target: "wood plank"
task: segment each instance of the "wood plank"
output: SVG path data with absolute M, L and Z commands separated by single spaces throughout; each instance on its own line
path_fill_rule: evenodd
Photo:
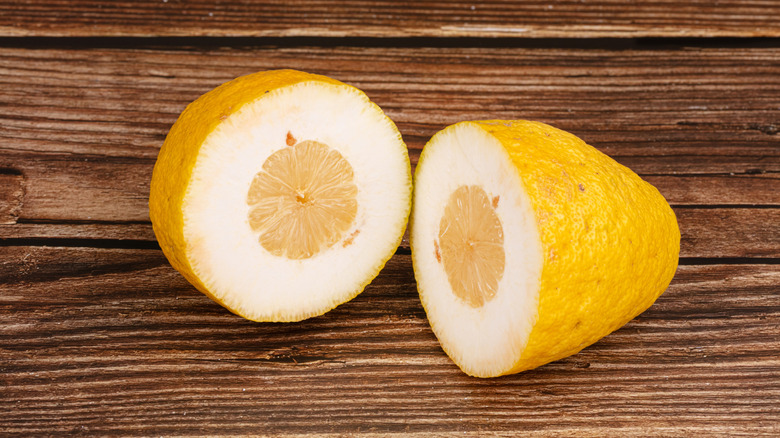
M 43 245 L 61 245 L 66 242 L 73 242 L 87 246 L 99 246 L 112 245 L 119 248 L 125 242 L 129 246 L 153 247 L 152 243 L 156 242 L 151 224 L 148 220 L 136 223 L 130 222 L 112 222 L 47 221 L 36 223 L 30 223 L 26 222 L 10 224 L 0 224 L 0 243 L 9 239 L 33 241 Z
M 578 135 L 657 184 L 674 204 L 778 205 L 777 176 L 780 171 L 780 137 L 776 134 L 780 111 L 775 104 L 780 96 L 780 55 L 773 49 L 738 49 L 614 51 L 572 49 L 310 48 L 259 47 L 243 49 L 169 50 L 36 50 L 0 49 L 0 105 L 0 165 L 23 175 L 33 184 L 45 184 L 66 197 L 72 194 L 80 199 L 36 199 L 37 190 L 28 190 L 27 207 L 46 211 L 66 203 L 88 213 L 78 221 L 101 214 L 107 201 L 143 205 L 152 163 L 168 129 L 187 102 L 220 83 L 238 75 L 262 69 L 288 66 L 332 75 L 361 87 L 399 124 L 415 164 L 423 144 L 437 129 L 460 120 L 492 118 L 526 118 L 546 121 Z M 145 220 L 124 213 L 99 220 Z M 98 181 L 80 181 L 79 174 L 95 175 Z
M 780 209 L 687 209 L 677 208 L 675 211 L 681 233 L 681 257 L 737 258 L 742 257 L 762 257 L 773 258 L 780 257 Z
M 14 159 L 4 164 L 2 159 L 16 154 L 8 152 L 0 155 L 0 165 L 14 165 L 21 169 L 24 181 L 0 186 L 0 198 L 13 200 L 5 209 L 14 211 L 14 217 L 0 225 L 0 239 L 103 239 L 142 242 L 155 242 L 149 219 L 147 203 L 153 160 L 109 157 L 76 159 L 72 156 L 40 154 L 25 154 L 38 159 Z M 696 175 L 684 177 L 670 175 L 648 177 L 675 208 L 682 234 L 681 257 L 780 257 L 780 208 L 708 208 L 712 206 L 756 204 L 778 205 L 778 178 L 765 175 L 745 175 L 723 176 Z M 20 185 L 25 186 L 25 193 L 19 197 Z M 408 249 L 408 241 L 403 241 L 402 248 Z M 103 245 L 107 243 L 94 242 L 89 245 Z M 44 241 L 40 244 L 58 244 Z
M 684 258 L 780 258 L 780 209 L 722 208 L 675 208 L 682 236 L 680 256 Z M 78 245 L 103 247 L 156 248 L 155 238 L 150 222 L 130 223 L 71 223 L 46 222 L 34 223 L 0 224 L 0 246 L 22 242 L 30 244 L 50 246 L 65 245 L 69 246 Z M 404 239 L 400 247 L 404 252 L 409 250 L 409 240 Z
M 642 175 L 645 180 L 657 187 L 671 205 L 681 206 L 686 205 L 767 205 L 780 207 L 780 173 L 772 173 L 753 173 L 743 174 L 678 176 L 664 175 Z
M 9 212 L 5 223 L 25 223 L 46 221 L 115 222 L 148 222 L 148 197 L 154 159 L 55 154 L 0 151 L 0 166 L 12 166 L 16 174 L 7 176 L 9 182 L 0 186 L 0 197 L 8 199 L 3 208 Z M 717 205 L 722 206 L 780 206 L 780 171 L 760 174 L 649 175 L 645 177 L 651 184 L 655 185 L 673 206 Z M 24 192 L 19 191 L 22 183 L 25 188 Z
M 0 49 L 0 169 L 10 183 L 0 186 L 0 199 L 7 199 L 5 221 L 17 224 L 0 227 L 3 239 L 99 239 L 153 242 L 147 211 L 148 185 L 155 156 L 166 132 L 186 103 L 225 80 L 252 71 L 286 66 L 328 74 L 361 87 L 397 122 L 408 144 L 414 164 L 425 141 L 442 126 L 464 119 L 523 118 L 542 120 L 573 132 L 647 178 L 676 206 L 775 207 L 779 206 L 780 138 L 777 134 L 780 92 L 780 54 L 774 49 L 727 49 L 637 50 L 482 48 L 252 47 L 240 48 L 156 50 L 106 49 Z M 691 209 L 681 213 L 684 257 L 774 257 L 777 252 L 777 209 L 746 209 L 734 212 Z M 17 197 L 16 182 L 27 188 L 22 198 Z
M 780 36 L 780 26 L 777 20 L 780 8 L 777 2 L 761 0 L 727 0 L 714 3 L 706 0 L 680 1 L 649 0 L 637 3 L 616 0 L 572 1 L 568 0 L 509 2 L 495 0 L 482 2 L 400 1 L 381 0 L 369 2 L 353 1 L 329 2 L 320 0 L 268 1 L 224 1 L 190 0 L 185 2 L 173 0 L 102 1 L 90 0 L 30 0 L 23 2 L 5 2 L 0 5 L 0 34 L 10 36 L 264 36 L 397 37 L 423 36 L 434 37 L 501 37 L 524 38 L 555 37 L 571 38 L 614 37 L 733 37 Z
M 457 121 L 495 118 L 540 120 L 570 131 L 644 175 L 780 173 L 780 110 L 776 104 L 780 96 L 780 52 L 774 49 L 600 50 L 596 49 L 295 47 L 262 47 L 177 50 L 88 49 L 80 50 L 33 50 L 0 48 L 0 151 L 30 151 L 86 155 L 85 159 L 108 156 L 154 159 L 168 129 L 186 104 L 212 88 L 239 75 L 267 69 L 287 67 L 329 75 L 362 88 L 397 123 L 408 144 L 414 163 L 424 143 L 438 130 Z
M 780 321 L 780 272 L 775 265 L 743 265 L 681 266 L 670 288 L 654 306 L 620 330 L 574 356 L 523 374 L 487 380 L 466 377 L 445 356 L 431 332 L 417 298 L 409 255 L 397 255 L 361 296 L 323 316 L 295 324 L 257 324 L 232 315 L 190 287 L 167 263 L 158 250 L 4 247 L 0 249 L 0 320 L 0 381 L 2 385 L 0 432 L 170 435 L 192 430 L 200 434 L 294 433 L 315 435 L 363 432 L 409 434 L 502 433 L 536 432 L 541 436 L 586 436 L 612 434 L 627 436 L 707 434 L 769 436 L 780 434 L 780 342 L 776 336 Z

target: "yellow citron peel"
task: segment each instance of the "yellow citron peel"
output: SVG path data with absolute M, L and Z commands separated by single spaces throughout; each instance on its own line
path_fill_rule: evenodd
M 432 326 L 444 349 L 465 372 L 474 376 L 488 377 L 524 371 L 574 354 L 620 327 L 645 310 L 664 292 L 675 274 L 679 256 L 680 233 L 674 213 L 658 190 L 628 169 L 571 134 L 542 123 L 527 121 L 490 120 L 455 124 L 436 134 L 423 149 L 415 175 L 415 196 L 411 224 L 412 255 L 421 298 Z M 492 302 L 501 302 L 501 295 L 526 293 L 500 284 L 489 301 L 473 303 L 449 297 L 460 293 L 436 270 L 448 268 L 437 261 L 440 243 L 437 239 L 435 220 L 448 210 L 442 207 L 448 195 L 446 190 L 437 198 L 433 189 L 421 185 L 447 186 L 447 178 L 453 179 L 452 187 L 459 186 L 458 176 L 436 176 L 438 163 L 468 150 L 473 138 L 484 139 L 485 151 L 491 147 L 519 177 L 517 190 L 526 198 L 533 216 L 530 220 L 539 249 L 528 257 L 541 259 L 538 280 L 533 280 L 524 310 L 490 307 Z M 498 366 L 476 356 L 491 354 L 484 344 L 508 330 L 517 332 L 507 336 L 505 351 L 498 355 L 504 365 Z M 485 320 L 498 319 L 508 312 L 518 312 L 530 319 L 527 330 L 487 324 Z M 515 202 L 496 189 L 487 196 L 501 196 L 496 209 L 506 235 L 510 236 L 507 224 L 517 219 L 504 204 Z M 510 263 L 509 255 L 529 248 L 512 247 L 506 242 L 507 261 L 504 276 L 525 266 Z M 478 152 L 463 158 L 466 170 L 478 167 L 481 159 Z M 488 185 L 500 172 L 496 171 L 476 173 Z M 448 321 L 438 307 L 448 307 L 447 314 L 463 315 L 463 321 Z M 484 337 L 469 349 L 461 346 L 467 336 Z M 482 333 L 462 329 L 472 318 L 474 327 L 489 327 Z M 458 136 L 469 138 L 460 147 Z M 452 294 L 440 291 L 452 288 Z M 442 208 L 439 213 L 427 211 Z

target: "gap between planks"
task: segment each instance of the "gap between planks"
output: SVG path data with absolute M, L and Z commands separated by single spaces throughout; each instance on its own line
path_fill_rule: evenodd
M 0 47 L 34 50 L 53 49 L 107 49 L 174 50 L 187 51 L 201 49 L 238 48 L 244 49 L 276 47 L 283 48 L 308 47 L 317 48 L 342 47 L 367 48 L 482 48 L 486 49 L 509 48 L 542 49 L 639 50 L 671 50 L 687 48 L 780 48 L 780 37 L 714 37 L 710 38 L 678 37 L 568 38 L 516 38 L 496 37 L 492 38 L 470 37 L 224 37 L 216 36 L 174 37 L 170 36 L 144 37 L 109 36 L 99 37 L 46 37 L 34 36 L 18 37 L 0 36 Z

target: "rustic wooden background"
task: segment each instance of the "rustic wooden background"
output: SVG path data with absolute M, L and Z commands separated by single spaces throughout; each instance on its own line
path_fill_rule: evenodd
M 324 1 L 253 2 L 237 0 L 31 0 L 0 2 L 0 424 L 0 435 L 322 435 L 326 434 L 612 436 L 780 436 L 780 2 L 774 0 L 642 1 L 595 0 L 454 2 Z M 283 67 L 322 73 L 360 87 L 399 124 L 414 164 L 425 141 L 441 127 L 465 119 L 522 118 L 544 121 L 576 134 L 655 184 L 675 208 L 682 232 L 681 266 L 670 288 L 653 307 L 621 329 L 577 355 L 519 375 L 481 381 L 462 374 L 441 351 L 417 298 L 407 243 L 360 297 L 321 317 L 295 324 L 257 324 L 235 317 L 196 291 L 167 263 L 154 238 L 148 218 L 147 195 L 155 156 L 170 126 L 187 103 L 214 86 L 245 73 Z

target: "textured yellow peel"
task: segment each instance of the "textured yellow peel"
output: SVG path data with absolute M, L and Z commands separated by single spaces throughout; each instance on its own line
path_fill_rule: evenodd
M 541 242 L 543 261 L 536 319 L 522 354 L 512 367 L 501 374 L 509 374 L 531 369 L 576 353 L 617 329 L 649 307 L 664 291 L 674 276 L 678 262 L 680 234 L 674 213 L 658 190 L 628 169 L 571 134 L 539 122 L 492 120 L 466 123 L 474 124 L 497 138 L 509 155 L 520 176 L 533 208 Z M 426 153 L 422 151 L 417 172 L 425 165 Z M 476 371 L 464 369 L 467 373 L 483 377 L 492 377 Z M 498 294 L 512 292 L 499 289 Z

